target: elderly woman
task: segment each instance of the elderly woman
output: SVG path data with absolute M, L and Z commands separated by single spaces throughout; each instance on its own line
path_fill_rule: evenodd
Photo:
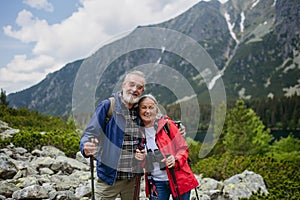
M 141 120 L 142 130 L 144 132 L 146 140 L 146 172 L 145 176 L 146 184 L 146 194 L 149 199 L 169 200 L 170 195 L 172 195 L 173 199 L 178 199 L 189 200 L 190 196 L 190 191 L 198 186 L 198 183 L 187 162 L 188 156 L 188 146 L 185 140 L 179 131 L 175 123 L 167 116 L 162 116 L 159 110 L 157 100 L 151 95 L 143 95 L 138 102 L 139 108 L 139 116 Z

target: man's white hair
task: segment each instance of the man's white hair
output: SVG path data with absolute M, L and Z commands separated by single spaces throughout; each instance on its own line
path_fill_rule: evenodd
M 135 75 L 139 76 L 144 79 L 144 84 L 146 81 L 145 80 L 145 76 L 143 72 L 141 71 L 135 70 L 133 71 L 132 71 L 126 74 L 125 79 L 124 77 L 124 82 L 126 82 L 128 78 L 129 77 L 133 75 Z

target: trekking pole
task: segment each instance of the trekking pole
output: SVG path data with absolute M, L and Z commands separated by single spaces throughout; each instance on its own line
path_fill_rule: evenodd
M 136 160 L 136 167 L 137 173 L 135 177 L 135 182 L 134 195 L 133 200 L 139 200 L 140 186 L 141 177 L 143 174 L 143 169 L 141 165 L 141 161 Z M 140 144 L 138 147 L 139 150 L 144 150 L 145 148 L 144 144 Z
M 170 168 L 169 168 L 173 181 L 173 182 L 175 186 L 176 192 L 179 200 L 182 200 L 179 190 L 178 185 L 176 179 L 174 168 L 174 167 Z M 170 135 L 170 131 L 168 126 L 166 125 L 163 127 L 166 132 L 171 139 Z M 175 121 L 175 125 L 176 124 L 179 129 L 180 127 L 180 123 L 182 122 L 178 121 Z M 170 156 L 170 154 L 166 154 L 166 156 L 165 154 L 166 158 Z
M 178 185 L 176 179 L 174 168 L 173 166 L 172 168 L 170 168 L 171 175 L 174 183 L 177 195 L 179 200 L 182 200 L 179 190 Z
M 173 182 L 175 186 L 176 192 L 179 200 L 182 200 L 178 186 L 176 178 L 175 173 L 174 167 L 170 167 L 172 168 L 169 168 L 173 181 Z M 170 155 L 171 154 L 169 154 L 164 155 L 166 156 L 167 159 Z
M 133 200 L 138 200 L 139 198 L 140 183 L 140 178 L 141 178 L 138 174 L 135 178 L 135 182 L 134 195 Z
M 91 180 L 91 188 L 92 192 L 91 196 L 91 200 L 95 200 L 95 196 L 94 185 L 94 158 L 92 154 L 90 157 L 90 164 Z M 90 142 L 94 143 L 95 141 L 94 142 L 95 138 L 92 136 L 90 136 L 89 139 Z
M 93 161 L 94 163 L 93 156 L 90 156 L 90 163 L 91 177 L 91 187 L 92 191 L 91 200 L 95 200 L 94 191 L 94 165 Z
M 197 188 L 196 186 L 195 191 L 197 200 L 199 200 L 198 191 L 197 193 Z

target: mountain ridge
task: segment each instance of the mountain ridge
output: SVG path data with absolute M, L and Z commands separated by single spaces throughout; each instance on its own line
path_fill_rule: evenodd
M 211 57 L 220 71 L 221 77 L 224 83 L 228 100 L 239 98 L 249 99 L 254 98 L 271 98 L 292 95 L 300 95 L 300 41 L 299 14 L 300 2 L 295 0 L 276 0 L 254 1 L 230 0 L 222 4 L 216 0 L 208 2 L 201 1 L 180 15 L 162 23 L 143 27 L 157 27 L 171 29 L 187 35 L 197 41 L 207 52 Z M 87 59 L 83 59 L 68 64 L 60 70 L 49 75 L 42 81 L 36 85 L 20 92 L 9 94 L 8 99 L 13 107 L 26 107 L 33 110 L 37 110 L 44 114 L 55 115 L 70 115 L 72 108 L 72 91 L 76 74 L 81 64 Z M 136 66 L 148 63 L 157 63 L 169 66 L 183 74 L 197 92 L 198 99 L 205 99 L 204 102 L 209 101 L 209 97 L 207 87 L 202 80 L 197 79 L 198 75 L 189 63 L 169 52 L 164 52 L 160 49 L 149 52 L 141 51 L 132 52 L 119 58 L 112 63 L 110 68 L 105 70 L 96 91 L 96 99 L 100 100 L 109 96 L 119 77 L 124 75 L 125 71 L 131 69 Z M 157 89 L 154 85 L 150 85 L 148 92 L 152 92 L 161 99 L 164 104 L 170 104 L 178 100 L 164 88 Z M 96 53 L 90 56 L 96 56 Z

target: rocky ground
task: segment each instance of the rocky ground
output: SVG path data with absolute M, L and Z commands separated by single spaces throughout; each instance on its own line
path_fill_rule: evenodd
M 12 144 L 0 150 L 0 199 L 39 199 L 60 200 L 64 199 L 79 200 L 89 199 L 91 194 L 91 184 L 90 179 L 91 175 L 90 171 L 89 160 L 83 158 L 80 152 L 77 153 L 76 158 L 70 158 L 65 156 L 64 152 L 52 146 L 44 146 L 41 150 L 37 149 L 30 152 L 23 148 L 16 147 Z M 225 199 L 237 199 L 242 197 L 247 198 L 251 196 L 252 192 L 260 191 L 267 195 L 268 192 L 263 179 L 260 175 L 253 172 L 245 170 L 242 174 L 238 174 L 224 181 L 219 181 L 209 178 L 201 177 L 201 175 L 195 175 L 200 183 L 197 189 L 197 193 L 200 200 Z M 0 138 L 9 137 L 19 130 L 9 128 L 6 123 L 0 121 Z M 141 185 L 140 199 L 146 199 L 144 189 L 144 180 Z M 196 199 L 196 191 L 192 190 L 191 199 Z M 95 172 L 94 177 L 97 177 Z

